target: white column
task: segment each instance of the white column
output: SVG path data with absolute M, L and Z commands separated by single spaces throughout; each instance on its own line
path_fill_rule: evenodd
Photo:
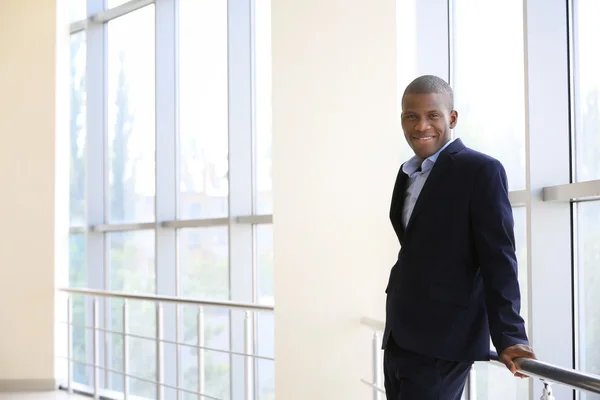
M 289 400 L 306 399 L 366 399 L 371 395 L 371 389 L 359 381 L 371 376 L 370 330 L 359 325 L 361 315 L 384 318 L 384 290 L 398 247 L 388 220 L 390 197 L 400 159 L 398 155 L 403 137 L 397 121 L 395 0 L 350 1 L 346 0 L 276 0 L 272 8 L 273 66 L 273 137 L 275 297 L 276 398 Z
M 0 270 L 0 300 L 3 305 L 0 309 L 0 391 L 53 389 L 55 382 L 55 340 L 59 341 L 55 321 L 55 284 L 66 284 L 68 229 L 68 153 L 68 123 L 64 117 L 68 112 L 68 64 L 69 48 L 68 25 L 62 12 L 57 17 L 57 1 L 17 0 L 4 0 L 0 7 L 0 96 L 2 144 L 0 148 L 0 166 L 2 225 L 0 244 L 2 263 Z M 61 310 L 66 312 L 66 302 Z

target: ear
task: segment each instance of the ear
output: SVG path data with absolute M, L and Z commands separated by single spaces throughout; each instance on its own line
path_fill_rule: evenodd
M 450 113 L 450 129 L 454 129 L 457 123 L 458 117 L 458 113 L 456 110 L 452 110 Z

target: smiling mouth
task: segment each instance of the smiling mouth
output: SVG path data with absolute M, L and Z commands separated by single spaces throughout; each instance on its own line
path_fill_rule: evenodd
M 420 137 L 416 137 L 412 136 L 413 140 L 424 142 L 432 140 L 434 137 L 432 136 Z

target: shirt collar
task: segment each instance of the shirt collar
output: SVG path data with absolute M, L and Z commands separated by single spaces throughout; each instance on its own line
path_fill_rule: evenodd
M 450 145 L 455 139 L 453 138 L 448 141 L 445 145 L 434 154 L 424 160 L 421 165 L 417 156 L 415 155 L 404 164 L 402 168 L 403 172 L 408 175 L 409 178 L 413 178 L 418 174 L 423 174 L 429 172 L 433 167 L 438 158 L 440 153 Z M 421 167 L 421 171 L 419 171 L 419 167 Z

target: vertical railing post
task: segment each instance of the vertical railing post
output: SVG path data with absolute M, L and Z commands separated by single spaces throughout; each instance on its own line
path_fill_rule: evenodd
M 542 381 L 543 385 L 544 385 L 543 392 L 541 398 L 541 400 L 555 400 L 555 398 L 552 391 L 551 383 L 544 381 Z
M 252 345 L 252 315 L 251 311 L 246 311 L 245 316 L 244 342 L 245 362 L 245 400 L 252 400 L 253 394 L 252 386 L 253 378 L 253 360 L 251 356 L 253 346 Z
M 159 400 L 164 400 L 164 389 L 163 384 L 164 378 L 163 351 L 163 309 L 161 304 L 158 301 L 156 304 L 156 358 L 157 366 L 156 364 L 157 398 Z
M 93 302 L 93 363 L 94 385 L 93 391 L 94 399 L 99 399 L 99 380 L 100 376 L 99 359 L 99 333 L 98 329 L 99 321 L 99 303 L 97 298 L 93 298 Z
M 381 397 L 378 388 L 382 388 L 381 381 L 381 352 L 380 347 L 379 332 L 376 331 L 373 336 L 372 345 L 373 369 L 373 385 L 375 386 L 373 389 L 373 400 L 380 400 Z
M 127 313 L 127 299 L 123 300 L 122 318 L 123 318 L 122 322 L 123 338 L 122 336 L 123 350 L 123 392 L 124 400 L 128 399 L 129 386 L 128 385 L 128 339 L 127 330 L 128 332 Z
M 72 309 L 71 296 L 69 293 L 67 296 L 67 360 L 67 387 L 68 393 L 73 393 L 72 385 L 73 379 L 73 370 L 72 349 L 73 345 L 72 332 L 73 327 L 72 324 Z
M 205 363 L 204 350 L 205 344 L 204 321 L 204 310 L 202 306 L 198 307 L 198 319 L 197 323 L 198 335 L 198 351 L 197 355 L 198 361 L 198 393 L 204 394 L 205 390 Z

